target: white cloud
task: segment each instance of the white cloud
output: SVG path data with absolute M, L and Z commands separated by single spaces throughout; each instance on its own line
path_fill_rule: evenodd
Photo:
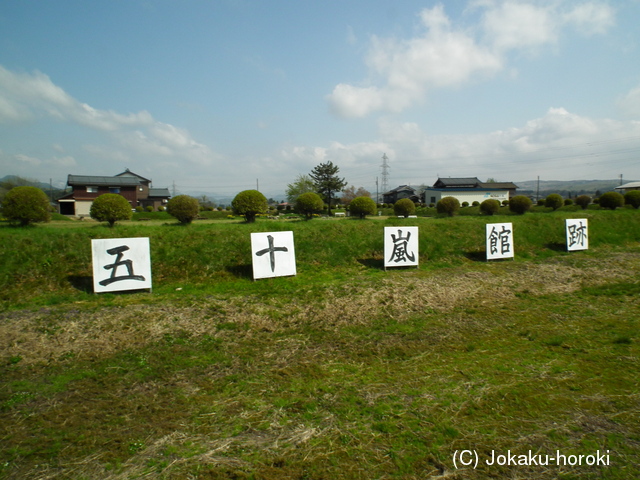
M 516 2 L 505 2 L 487 10 L 482 21 L 482 26 L 491 44 L 499 51 L 504 51 L 519 48 L 532 48 L 556 41 L 558 33 L 552 9 L 548 7 L 542 7 L 531 4 Z
M 501 68 L 501 61 L 497 56 L 478 44 L 465 31 L 452 29 L 442 6 L 438 6 L 424 10 L 419 14 L 424 34 L 414 38 L 402 41 L 372 37 L 370 49 L 366 61 L 372 72 L 387 83 L 383 86 L 355 86 L 343 83 L 336 86 L 327 99 L 333 112 L 345 118 L 363 117 L 375 111 L 398 112 L 423 99 L 427 91 L 431 88 L 457 85 L 471 79 L 473 75 L 493 73 Z
M 632 89 L 628 93 L 618 100 L 617 104 L 620 110 L 626 115 L 632 118 L 640 119 L 640 85 Z
M 478 23 L 469 27 L 454 23 L 446 14 L 442 4 L 422 10 L 419 15 L 421 31 L 412 38 L 402 40 L 372 36 L 365 61 L 371 73 L 371 78 L 358 86 L 340 82 L 326 98 L 333 113 L 344 118 L 364 117 L 374 112 L 400 112 L 424 100 L 428 92 L 435 89 L 460 85 L 484 77 L 489 77 L 507 67 L 509 52 L 520 50 L 530 51 L 555 44 L 567 25 L 571 25 L 584 34 L 603 33 L 614 24 L 614 13 L 612 8 L 601 2 L 588 2 L 576 5 L 572 2 L 551 2 L 543 4 L 520 1 L 485 1 L 472 3 L 469 11 L 480 11 Z
M 53 83 L 49 77 L 39 72 L 31 73 L 15 73 L 0 66 L 0 122 L 9 123 L 53 120 L 81 126 L 102 134 L 103 145 L 92 145 L 84 150 L 96 154 L 98 158 L 109 158 L 120 161 L 157 163 L 158 157 L 163 157 L 169 160 L 169 164 L 176 166 L 192 165 L 203 166 L 210 165 L 221 158 L 205 145 L 192 138 L 188 131 L 166 123 L 159 122 L 147 111 L 123 114 L 109 110 L 99 110 L 77 100 Z M 77 164 L 73 156 L 54 157 L 45 163 L 63 168 L 74 168 Z M 35 165 L 36 159 L 27 156 L 17 157 L 22 163 L 30 162 Z M 52 148 L 61 153 L 60 146 Z
M 615 25 L 615 13 L 611 6 L 607 4 L 599 2 L 589 2 L 576 6 L 563 16 L 566 22 L 574 25 L 578 31 L 586 35 L 601 34 L 605 33 L 608 29 Z
M 18 162 L 30 166 L 38 166 L 42 163 L 39 159 L 22 154 L 16 154 L 16 155 L 12 157 Z
M 390 160 L 390 188 L 403 184 L 433 184 L 437 176 L 477 176 L 481 179 L 492 177 L 507 181 L 519 181 L 535 179 L 538 174 L 548 179 L 613 178 L 637 164 L 637 155 L 640 151 L 640 123 L 588 118 L 559 107 L 549 109 L 543 116 L 533 119 L 518 127 L 478 134 L 432 135 L 422 130 L 418 124 L 411 122 L 396 122 L 386 118 L 380 119 L 378 138 L 374 141 L 349 144 L 332 143 L 327 146 L 314 148 L 294 147 L 282 153 L 291 161 L 295 158 L 302 159 L 309 170 L 319 163 L 329 160 L 340 166 L 340 171 L 350 184 L 372 184 L 372 178 L 380 174 L 381 155 L 386 152 Z

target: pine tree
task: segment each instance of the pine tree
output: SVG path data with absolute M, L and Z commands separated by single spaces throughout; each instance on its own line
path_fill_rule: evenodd
M 337 174 L 339 172 L 339 168 L 330 161 L 329 162 L 320 164 L 315 167 L 309 175 L 313 179 L 315 187 L 318 193 L 324 198 L 328 205 L 328 214 L 331 215 L 331 207 L 333 195 L 334 192 L 340 192 L 347 184 L 344 178 L 340 178 Z

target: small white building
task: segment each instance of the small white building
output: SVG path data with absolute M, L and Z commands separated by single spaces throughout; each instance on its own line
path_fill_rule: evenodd
M 500 202 L 508 201 L 518 187 L 511 182 L 500 182 L 484 183 L 475 177 L 468 178 L 439 178 L 433 186 L 425 190 L 424 194 L 424 203 L 429 204 L 435 204 L 445 197 L 455 197 L 462 204 L 466 201 L 470 206 L 475 202 L 481 203 L 485 200 L 490 199 L 494 199 Z
M 619 193 L 624 194 L 629 191 L 636 190 L 640 190 L 640 182 L 632 182 L 616 187 L 615 186 L 615 190 L 621 192 Z

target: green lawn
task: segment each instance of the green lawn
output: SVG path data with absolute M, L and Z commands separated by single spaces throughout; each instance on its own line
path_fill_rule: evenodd
M 161 478 L 168 479 L 412 479 L 445 478 L 627 479 L 640 477 L 640 373 L 638 325 L 640 316 L 640 217 L 635 210 L 618 211 L 556 212 L 520 216 L 350 220 L 332 219 L 307 222 L 207 220 L 183 228 L 168 221 L 124 222 L 112 229 L 94 223 L 64 222 L 23 229 L 0 226 L 0 478 L 95 479 Z M 154 280 L 153 292 L 94 295 L 91 290 L 90 238 L 149 236 Z M 249 247 L 251 231 L 294 230 L 298 276 L 252 282 Z M 420 269 L 382 270 L 382 227 L 412 224 L 420 227 Z M 484 223 L 514 222 L 516 258 L 510 261 L 484 262 Z M 492 455 L 504 455 L 584 455 L 582 465 L 487 465 Z M 568 254 L 562 249 L 564 217 L 589 218 L 590 250 Z M 478 453 L 479 465 L 455 470 L 454 454 L 466 449 Z M 595 454 L 608 452 L 609 465 L 586 465 Z

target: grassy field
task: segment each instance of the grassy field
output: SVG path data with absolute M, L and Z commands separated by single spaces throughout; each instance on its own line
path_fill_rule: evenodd
M 251 225 L 228 219 L 198 221 L 186 228 L 164 219 L 124 222 L 113 229 L 91 222 L 58 222 L 25 229 L 0 226 L 0 479 L 335 479 L 467 479 L 498 478 L 627 479 L 640 477 L 640 366 L 638 326 L 640 315 L 640 213 L 628 209 L 617 211 L 558 211 L 518 216 L 356 220 L 320 219 L 309 222 L 263 220 Z M 153 268 L 153 293 L 92 294 L 90 238 L 149 236 Z M 298 276 L 252 282 L 249 234 L 254 231 L 294 230 Z M 382 227 L 409 224 L 420 227 L 420 268 L 383 271 Z M 516 256 L 514 261 L 484 262 L 484 223 L 513 221 Z M 566 217 L 589 218 L 590 250 L 569 254 L 564 251 L 564 221 Z M 489 465 L 492 455 L 537 455 L 555 457 L 557 452 L 568 457 L 567 465 Z M 478 454 L 478 467 L 462 466 L 456 453 L 465 450 Z M 591 465 L 599 454 L 606 465 Z

